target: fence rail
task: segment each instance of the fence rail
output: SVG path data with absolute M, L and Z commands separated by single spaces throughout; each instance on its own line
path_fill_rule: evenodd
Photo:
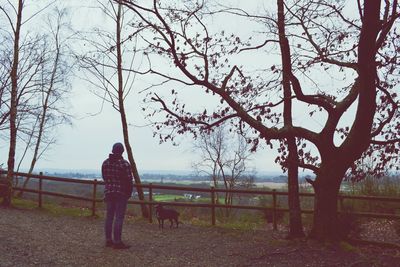
M 274 229 L 277 229 L 277 212 L 289 212 L 288 208 L 279 208 L 277 202 L 277 196 L 288 196 L 288 192 L 284 192 L 273 190 L 271 191 L 247 189 L 249 190 L 237 189 L 229 190 L 211 187 L 209 188 L 202 188 L 182 186 L 155 185 L 151 183 L 147 184 L 141 184 L 140 187 L 147 189 L 149 193 L 148 200 L 141 201 L 139 200 L 131 200 L 127 202 L 130 204 L 142 204 L 149 205 L 150 212 L 149 221 L 152 222 L 152 206 L 161 203 L 153 200 L 154 189 L 210 193 L 210 203 L 192 202 L 162 202 L 164 204 L 173 206 L 196 207 L 209 208 L 211 211 L 211 224 L 214 225 L 216 224 L 215 208 L 221 208 L 242 209 L 268 211 L 272 211 L 272 220 Z M 25 188 L 17 187 L 13 187 L 13 190 L 38 194 L 38 206 L 42 208 L 42 199 L 44 195 L 59 197 L 83 201 L 91 202 L 91 207 L 92 215 L 96 216 L 96 203 L 104 201 L 101 199 L 97 198 L 97 190 L 99 185 L 104 185 L 104 181 L 92 180 L 82 180 L 78 179 L 49 176 L 44 176 L 41 172 L 39 175 L 35 174 L 30 174 L 19 172 L 15 172 L 13 177 L 21 177 L 39 179 L 38 189 Z M 272 207 L 245 205 L 229 205 L 216 203 L 216 193 L 224 193 L 258 195 L 272 195 Z M 92 185 L 92 198 L 48 191 L 43 190 L 43 180 L 61 182 L 71 183 Z M 400 203 L 400 197 L 396 198 L 390 197 L 360 196 L 345 195 L 340 194 L 338 199 L 341 209 L 338 213 L 342 213 L 343 201 L 347 199 L 371 201 L 380 201 Z M 400 219 L 400 215 L 385 213 L 357 212 L 346 212 L 350 214 L 362 217 L 394 219 Z M 314 197 L 314 193 L 300 193 L 299 195 L 305 197 Z M 302 209 L 301 212 L 305 214 L 313 214 L 313 210 Z M 0 174 L 5 174 L 7 171 L 0 171 Z

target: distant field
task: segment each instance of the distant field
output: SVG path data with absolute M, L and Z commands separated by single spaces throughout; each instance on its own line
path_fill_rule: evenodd
M 273 189 L 287 189 L 287 183 L 283 183 L 267 182 L 256 182 L 256 187 L 267 187 Z
M 165 179 L 164 178 L 163 183 L 172 183 L 185 185 L 196 184 L 210 184 L 210 181 L 200 180 L 201 181 L 195 180 L 181 180 Z M 143 180 L 143 183 L 160 183 L 160 181 L 148 180 Z
M 167 183 L 171 183 L 179 185 L 201 184 L 208 184 L 211 186 L 213 185 L 209 182 L 211 181 L 202 180 L 204 181 L 192 180 L 166 180 L 166 179 L 162 182 Z M 255 183 L 256 187 L 257 187 L 263 188 L 261 187 L 267 187 L 273 189 L 283 189 L 287 188 L 287 183 L 269 182 L 257 182 Z M 144 183 L 148 183 L 150 181 L 144 181 Z

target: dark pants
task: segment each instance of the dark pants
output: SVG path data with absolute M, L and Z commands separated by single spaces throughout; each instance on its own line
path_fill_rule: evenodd
M 116 193 L 112 194 L 107 194 L 105 198 L 106 206 L 105 232 L 106 240 L 109 241 L 114 241 L 114 243 L 121 243 L 122 228 L 126 210 L 128 198 L 126 196 Z M 114 238 L 113 240 L 112 236 L 112 229 Z

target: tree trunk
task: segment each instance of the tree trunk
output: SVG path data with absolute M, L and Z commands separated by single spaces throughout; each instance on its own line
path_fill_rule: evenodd
M 301 214 L 299 192 L 298 177 L 298 173 L 297 154 L 298 156 L 297 148 L 294 137 L 292 138 L 288 138 L 288 146 L 289 152 L 288 163 L 288 195 L 289 217 L 289 232 L 287 238 L 292 239 L 297 238 L 301 238 L 305 236 L 303 229 Z
M 34 137 L 35 130 L 37 123 L 39 120 L 40 115 L 38 115 L 35 123 L 32 127 L 32 132 L 31 130 L 30 135 L 25 148 L 24 152 L 20 160 L 19 164 L 17 168 L 17 172 L 18 172 L 22 163 L 23 159 L 24 159 L 27 152 Z M 26 177 L 23 183 L 21 188 L 24 189 L 25 189 L 30 179 L 30 177 Z M 15 197 L 21 198 L 23 195 L 24 190 L 23 192 L 22 190 L 15 194 L 17 196 Z M 35 152 L 32 158 L 31 165 L 36 163 L 36 161 Z M 14 183 L 17 188 L 18 186 L 18 178 Z M 32 173 L 31 169 L 29 172 L 28 170 L 28 174 L 30 174 Z
M 340 186 L 343 177 L 345 173 L 346 169 L 341 166 L 335 166 L 333 163 L 330 167 L 326 168 L 321 167 L 320 171 L 317 176 L 315 182 L 312 183 L 315 192 L 314 205 L 314 212 L 313 227 L 310 234 L 310 237 L 321 241 L 336 241 L 342 238 L 337 215 L 337 203 Z
M 124 141 L 127 152 L 128 158 L 129 161 L 131 166 L 133 175 L 135 182 L 139 200 L 144 201 L 145 199 L 142 187 L 139 185 L 141 185 L 141 181 L 137 168 L 133 155 L 133 154 L 129 141 L 126 119 L 124 123 L 123 121 L 123 125 L 126 125 L 123 130 L 124 136 Z M 143 218 L 147 218 L 149 217 L 149 213 L 147 208 L 145 204 L 141 204 L 141 209 Z M 123 117 L 121 113 L 121 118 Z
M 288 238 L 297 238 L 304 237 L 301 215 L 298 182 L 298 154 L 295 135 L 289 135 L 286 139 L 287 141 L 289 154 L 287 159 L 288 175 L 288 189 L 289 193 L 288 195 L 289 217 L 289 229 Z M 283 76 L 282 81 L 284 100 L 284 124 L 286 128 L 293 128 L 292 115 L 292 104 L 291 97 L 292 95 L 290 81 L 289 77 L 292 71 L 291 68 L 291 58 L 289 44 L 285 34 L 285 26 L 284 7 L 283 0 L 277 0 L 278 10 L 278 19 L 279 41 L 281 51 L 282 65 L 282 74 Z
M 123 131 L 124 142 L 126 150 L 131 167 L 136 186 L 136 189 L 138 194 L 139 200 L 143 201 L 145 200 L 143 190 L 141 186 L 141 180 L 137 168 L 133 155 L 132 149 L 129 141 L 129 137 L 127 120 L 124 105 L 124 90 L 122 70 L 122 61 L 121 38 L 121 27 L 122 5 L 118 3 L 118 9 L 116 25 L 117 27 L 116 32 L 117 38 L 116 42 L 117 56 L 118 85 L 118 105 Z M 145 204 L 141 204 L 142 215 L 145 219 L 149 217 L 149 213 L 147 208 Z
M 3 200 L 3 205 L 7 207 L 11 206 L 12 188 L 13 176 L 15 161 L 16 142 L 17 134 L 16 120 L 17 118 L 17 109 L 18 105 L 17 101 L 18 89 L 18 75 L 19 53 L 19 46 L 20 32 L 22 21 L 22 17 L 23 1 L 19 0 L 18 5 L 17 20 L 14 35 L 14 46 L 13 63 L 11 71 L 11 89 L 10 112 L 10 133 L 9 152 L 7 164 L 8 171 L 7 174 L 7 182 L 8 188 L 7 193 Z

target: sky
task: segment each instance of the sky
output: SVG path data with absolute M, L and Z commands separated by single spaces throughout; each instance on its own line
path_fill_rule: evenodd
M 76 117 L 82 116 L 74 121 L 72 127 L 64 126 L 59 130 L 58 140 L 58 144 L 47 153 L 46 158 L 40 161 L 37 166 L 41 169 L 84 169 L 95 170 L 100 168 L 102 162 L 108 155 L 111 151 L 112 145 L 116 142 L 123 142 L 122 132 L 119 119 L 119 114 L 107 106 L 105 106 L 103 112 L 95 116 L 85 116 L 86 113 L 93 113 L 100 108 L 101 102 L 97 100 L 91 95 L 83 91 L 82 94 L 86 97 L 72 97 L 76 99 L 73 104 L 74 110 L 78 110 Z M 192 141 L 190 136 L 183 139 L 178 146 L 174 146 L 170 143 L 159 144 L 158 138 L 153 138 L 152 129 L 149 127 L 139 127 L 131 126 L 129 129 L 135 161 L 140 171 L 153 171 L 157 170 L 166 171 L 190 171 L 193 163 L 197 160 L 196 151 L 193 151 Z M 274 153 L 263 150 L 253 156 L 254 160 L 252 164 L 258 171 L 279 172 L 279 166 L 270 167 L 270 163 L 274 161 Z M 130 123 L 135 123 L 135 119 L 129 119 Z
M 73 116 L 72 125 L 63 125 L 55 130 L 56 141 L 36 164 L 36 170 L 44 171 L 49 170 L 83 170 L 96 171 L 100 170 L 102 162 L 107 158 L 114 143 L 123 141 L 120 118 L 119 113 L 92 92 L 97 90 L 93 85 L 84 80 L 82 71 L 77 71 L 71 78 L 71 91 L 68 97 L 69 113 Z M 153 171 L 173 172 L 182 171 L 189 172 L 193 171 L 192 165 L 200 160 L 199 152 L 194 149 L 192 136 L 188 135 L 178 139 L 178 147 L 168 143 L 159 144 L 159 138 L 153 138 L 153 131 L 141 110 L 144 93 L 138 93 L 155 81 L 145 77 L 138 77 L 134 84 L 134 89 L 125 101 L 130 133 L 130 139 L 136 163 L 140 172 Z M 72 28 L 83 33 L 93 31 L 94 26 L 104 30 L 111 30 L 115 27 L 100 10 L 92 7 L 97 1 L 87 1 L 83 4 L 80 0 L 54 1 L 57 7 L 68 7 Z M 221 17 L 208 22 L 212 26 L 212 30 L 216 32 L 223 30 L 237 34 L 243 37 L 253 36 L 260 43 L 264 41 L 263 32 L 265 28 L 251 22 L 245 22 L 236 18 L 231 20 Z M 247 70 L 257 70 L 261 68 L 269 68 L 274 64 L 279 64 L 279 50 L 276 46 L 267 53 L 263 52 L 242 53 L 238 56 L 232 58 L 234 64 L 241 65 L 246 65 Z M 271 173 L 278 174 L 282 173 L 280 166 L 274 162 L 277 155 L 276 148 L 272 149 L 266 146 L 260 146 L 258 150 L 252 157 L 249 169 L 253 169 L 258 173 Z M 293 115 L 294 122 L 315 131 L 322 129 L 326 114 L 322 113 L 313 117 L 309 117 L 309 109 L 303 105 L 296 109 Z M 219 100 L 199 92 L 184 90 L 183 98 L 188 105 L 203 110 Z M 263 9 L 275 8 L 275 1 L 254 0 L 250 2 L 237 0 L 225 0 L 223 4 L 244 7 L 249 11 L 259 11 Z M 317 73 L 314 77 L 306 79 L 312 80 L 312 85 L 317 84 L 319 88 L 338 88 L 352 82 L 351 73 L 348 80 L 339 78 L 327 79 Z M 25 12 L 27 19 L 47 3 L 52 1 L 43 0 L 36 2 L 28 2 Z M 25 32 L 42 30 L 41 16 L 37 16 L 26 24 Z M 0 143 L 0 164 L 6 165 L 8 143 Z M 151 63 L 161 70 L 171 68 L 171 62 L 165 62 L 160 59 Z M 78 47 L 83 44 L 77 39 L 73 46 L 75 50 L 81 52 L 89 47 Z M 28 155 L 22 165 L 22 170 L 27 169 L 30 163 Z M 354 106 L 348 112 L 346 119 L 350 120 L 354 113 Z M 22 145 L 18 149 L 17 163 L 22 153 Z M 161 90 L 170 92 L 173 87 L 164 86 Z M 186 89 L 181 85 L 176 90 Z
M 108 157 L 112 146 L 116 142 L 123 142 L 119 114 L 91 92 L 93 87 L 77 76 L 72 79 L 72 90 L 68 98 L 70 107 L 69 112 L 73 115 L 72 126 L 66 125 L 59 127 L 56 131 L 56 144 L 49 149 L 36 164 L 36 169 L 41 171 L 61 169 L 66 170 L 99 170 L 104 159 Z M 152 127 L 146 126 L 149 122 L 144 119 L 140 104 L 143 95 L 139 95 L 133 92 L 127 100 L 127 111 L 131 143 L 136 163 L 140 172 L 161 170 L 169 172 L 184 171 L 189 172 L 193 170 L 192 164 L 200 159 L 198 155 L 193 149 L 193 140 L 191 136 L 180 138 L 178 146 L 174 146 L 170 143 L 159 144 L 159 139 L 153 138 Z M 82 29 L 89 29 L 97 24 L 103 27 L 113 26 L 103 24 L 106 18 L 92 8 L 81 8 L 82 1 L 71 0 L 62 4 L 73 8 L 70 11 L 73 25 Z M 273 150 L 264 148 L 254 154 L 250 167 L 261 173 L 281 173 L 280 167 L 274 161 L 276 154 Z M 0 163 L 6 164 L 8 148 L 7 142 L 0 145 L 2 155 Z M 238 23 L 231 23 L 231 31 L 242 32 L 248 30 Z M 35 5 L 26 7 L 26 17 L 34 12 Z M 30 163 L 27 159 L 22 165 L 22 170 L 27 169 Z M 32 28 L 41 24 L 30 23 Z M 96 1 L 87 1 L 88 6 Z M 17 162 L 21 153 L 21 146 L 17 158 Z M 232 1 L 238 3 L 241 1 Z

